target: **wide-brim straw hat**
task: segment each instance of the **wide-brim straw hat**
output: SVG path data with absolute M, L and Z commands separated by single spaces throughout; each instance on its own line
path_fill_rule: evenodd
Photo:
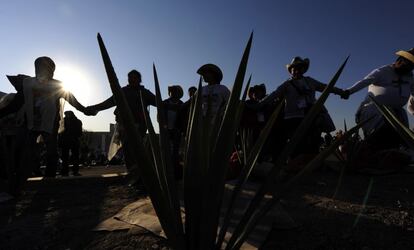
M 215 76 L 219 83 L 222 79 L 223 78 L 223 74 L 221 70 L 217 65 L 213 64 L 206 64 L 202 66 L 197 70 L 197 73 L 203 76 L 207 73 L 211 73 L 211 74 L 215 75 Z
M 291 72 L 291 68 L 295 66 L 299 66 L 299 65 L 303 66 L 304 70 L 304 73 L 308 70 L 310 62 L 311 61 L 307 58 L 302 59 L 301 57 L 297 56 L 292 59 L 291 63 L 286 65 L 286 67 L 289 73 Z
M 173 91 L 177 91 L 177 92 L 179 96 L 178 98 L 180 98 L 178 99 L 182 98 L 184 93 L 182 87 L 179 85 L 173 85 L 168 87 L 168 91 L 169 93 Z
M 411 49 L 407 51 L 401 50 L 397 52 L 396 51 L 396 55 L 400 56 L 408 60 L 413 63 L 414 63 L 414 48 L 411 48 Z

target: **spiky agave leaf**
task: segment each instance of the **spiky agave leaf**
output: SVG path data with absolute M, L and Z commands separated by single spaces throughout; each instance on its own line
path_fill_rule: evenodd
M 347 126 L 346 119 L 344 119 L 344 131 L 347 132 Z
M 348 56 L 331 80 L 316 102 L 304 118 L 300 125 L 287 145 L 279 156 L 264 183 L 259 189 L 256 194 L 253 198 L 229 241 L 226 249 L 231 249 L 237 240 L 244 237 L 241 235 L 245 234 L 245 228 L 252 216 L 259 206 L 265 195 L 271 188 L 275 179 L 279 173 L 280 169 L 282 169 L 283 164 L 291 153 L 296 147 L 307 131 L 311 126 L 315 118 L 320 111 L 323 105 L 343 70 L 347 62 L 349 57 Z
M 202 209 L 202 229 L 200 237 L 200 249 L 213 249 L 215 244 L 222 200 L 224 190 L 225 180 L 229 164 L 230 155 L 234 144 L 236 131 L 239 125 L 241 116 L 237 117 L 237 110 L 240 103 L 240 96 L 243 85 L 245 75 L 249 56 L 253 37 L 253 32 L 248 41 L 240 63 L 233 87 L 226 108 L 221 124 L 220 129 L 213 145 L 213 152 L 211 161 L 207 175 L 203 195 L 204 197 Z
M 158 168 L 163 170 L 160 172 L 163 174 L 160 179 L 162 184 L 165 188 L 164 192 L 170 207 L 170 210 L 175 221 L 174 226 L 176 231 L 180 238 L 184 238 L 183 225 L 181 215 L 180 203 L 176 181 L 175 182 L 174 167 L 171 161 L 171 155 L 169 135 L 167 123 L 165 115 L 166 115 L 164 104 L 162 101 L 160 86 L 156 69 L 155 64 L 153 64 L 153 71 L 155 88 L 156 96 L 156 102 L 158 114 L 159 132 L 159 142 L 160 154 L 162 165 Z
M 174 226 L 174 218 L 171 217 L 171 213 L 168 209 L 168 203 L 163 199 L 164 195 L 155 170 L 153 164 L 145 147 L 141 136 L 135 126 L 133 116 L 128 104 L 119 84 L 118 80 L 102 38 L 100 34 L 98 33 L 97 37 L 106 72 L 117 106 L 120 111 L 120 118 L 122 122 L 129 140 L 126 148 L 134 158 L 135 162 L 139 162 L 140 166 L 137 170 L 143 181 L 149 192 L 151 201 L 157 214 L 159 220 L 172 246 L 178 249 L 185 249 L 182 240 L 179 238 Z
M 242 160 L 237 147 L 235 144 L 235 150 L 239 160 L 244 167 L 247 163 L 247 153 L 249 148 L 248 141 L 248 131 L 245 129 L 240 130 L 239 128 L 238 133 L 240 139 L 240 143 L 242 148 L 243 156 L 242 154 L 243 159 Z M 245 103 L 250 85 L 252 76 L 251 74 L 250 76 L 245 87 L 245 90 L 243 94 L 242 99 L 239 105 L 239 109 L 237 111 L 237 116 L 242 118 L 244 110 L 245 106 Z
M 205 181 L 203 177 L 200 164 L 205 164 L 207 160 L 204 153 L 203 138 L 203 131 L 199 128 L 203 125 L 203 120 L 201 106 L 202 102 L 201 87 L 202 80 L 200 76 L 198 88 L 192 107 L 190 108 L 189 125 L 187 132 L 186 141 L 184 165 L 184 193 L 185 215 L 185 225 L 186 243 L 187 249 L 197 249 L 199 240 L 199 229 L 201 218 L 201 210 L 203 186 Z
M 262 148 L 266 141 L 280 112 L 282 108 L 284 103 L 282 101 L 274 111 L 264 127 L 261 132 L 250 153 L 248 157 L 247 163 L 242 170 L 230 198 L 228 207 L 223 220 L 222 227 L 221 227 L 217 242 L 217 249 L 220 249 L 223 243 L 226 232 L 230 223 L 231 215 L 232 217 L 233 213 L 236 198 L 237 198 L 241 191 L 242 186 L 246 183 L 255 165 Z
M 336 150 L 336 148 L 348 138 L 359 130 L 363 123 L 357 125 L 350 130 L 345 133 L 343 137 L 338 140 L 334 141 L 331 145 L 320 153 L 310 162 L 297 174 L 284 184 L 281 187 L 276 194 L 273 195 L 272 199 L 266 202 L 252 217 L 244 229 L 243 233 L 239 235 L 233 247 L 228 249 L 236 250 L 240 248 L 247 236 L 252 232 L 254 228 L 257 224 L 270 210 L 274 205 L 278 203 L 280 199 L 285 193 L 296 185 L 304 176 L 312 171 L 319 166 L 322 161 Z
M 414 149 L 414 133 L 402 123 L 388 107 L 379 103 L 374 96 L 369 95 L 369 97 L 373 102 L 377 108 L 381 113 L 384 117 L 385 119 L 394 129 L 407 144 L 410 148 Z

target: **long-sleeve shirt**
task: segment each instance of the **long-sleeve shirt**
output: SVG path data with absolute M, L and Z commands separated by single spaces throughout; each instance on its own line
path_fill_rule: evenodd
M 404 106 L 408 102 L 409 98 L 414 92 L 414 81 L 413 74 L 411 73 L 405 75 L 401 75 L 397 74 L 392 65 L 386 65 L 374 70 L 366 76 L 363 80 L 359 81 L 347 90 L 352 94 L 368 86 L 368 95 L 375 96 L 378 101 L 382 104 L 386 105 L 393 108 L 400 108 Z
M 383 125 L 384 120 L 381 114 L 368 96 L 374 96 L 378 102 L 392 108 L 397 117 L 406 125 L 408 125 L 408 119 L 407 114 L 402 107 L 408 103 L 408 109 L 412 114 L 414 110 L 412 107 L 414 103 L 412 99 L 414 91 L 414 79 L 412 73 L 401 75 L 397 74 L 392 65 L 386 65 L 371 71 L 363 80 L 359 81 L 349 88 L 350 93 L 354 93 L 368 86 L 368 93 L 366 97 L 362 102 L 356 114 L 356 122 L 358 123 L 370 118 L 369 122 L 365 123 L 363 127 L 364 134 L 368 135 Z
M 278 88 L 266 97 L 260 102 L 260 105 L 264 105 L 269 104 L 277 100 L 285 99 L 284 116 L 285 119 L 296 118 L 303 118 L 305 115 L 306 109 L 313 105 L 316 99 L 315 96 L 315 91 L 321 92 L 326 88 L 326 84 L 320 82 L 310 77 L 304 77 L 298 80 L 294 79 L 290 79 L 281 84 Z M 340 89 L 334 88 L 332 92 L 340 95 Z

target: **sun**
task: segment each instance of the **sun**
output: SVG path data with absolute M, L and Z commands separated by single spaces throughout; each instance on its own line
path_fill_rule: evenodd
M 54 74 L 54 78 L 61 81 L 63 86 L 64 90 L 72 93 L 78 100 L 82 101 L 87 101 L 91 97 L 92 87 L 92 81 L 89 76 L 78 67 L 71 65 L 58 65 Z

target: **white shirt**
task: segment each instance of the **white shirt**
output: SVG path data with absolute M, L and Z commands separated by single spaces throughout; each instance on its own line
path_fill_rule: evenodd
M 52 133 L 54 128 L 58 113 L 61 107 L 60 102 L 60 98 L 64 98 L 65 93 L 59 81 L 52 80 L 47 83 L 39 83 L 35 77 L 26 78 L 23 83 L 24 103 L 23 109 L 27 119 L 27 128 L 30 130 Z
M 368 95 L 375 96 L 378 101 L 382 104 L 395 108 L 403 107 L 408 101 L 410 94 L 414 94 L 414 79 L 412 73 L 401 76 L 396 73 L 392 65 L 386 65 L 374 70 L 369 74 L 362 80 L 356 83 L 350 88 L 348 89 L 350 92 L 352 94 L 368 86 Z
M 413 113 L 414 102 L 412 98 L 414 91 L 414 81 L 413 74 L 411 73 L 401 76 L 396 73 L 392 65 L 386 65 L 374 70 L 362 80 L 354 84 L 349 90 L 351 94 L 356 92 L 368 86 L 368 94 L 360 106 L 356 114 L 356 122 L 359 123 L 369 118 L 373 118 L 363 126 L 364 134 L 368 135 L 383 125 L 384 121 L 382 115 L 368 96 L 374 96 L 378 102 L 392 108 L 402 123 L 408 126 L 408 118 L 406 113 L 402 108 L 410 100 L 408 107 L 409 113 Z

